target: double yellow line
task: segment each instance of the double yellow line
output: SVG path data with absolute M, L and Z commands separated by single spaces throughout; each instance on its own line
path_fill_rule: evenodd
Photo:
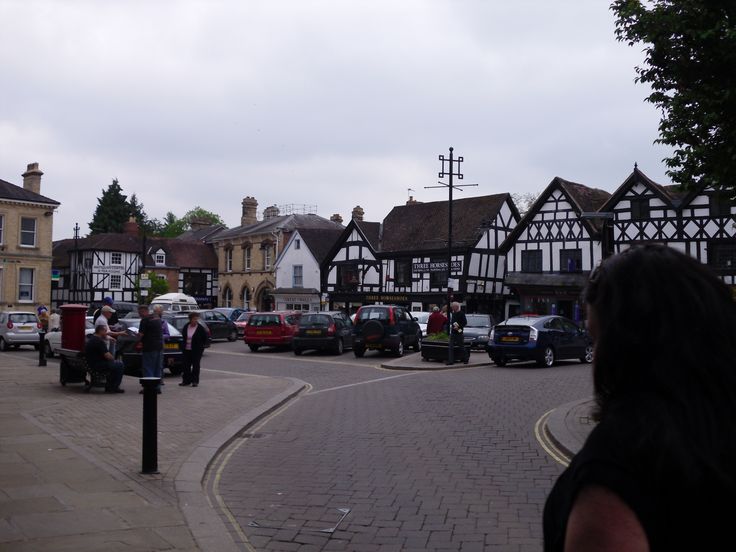
M 560 464 L 566 467 L 570 464 L 571 458 L 556 445 L 550 438 L 546 428 L 546 424 L 549 417 L 554 410 L 554 408 L 541 416 L 534 426 L 534 431 L 536 439 L 547 454 Z

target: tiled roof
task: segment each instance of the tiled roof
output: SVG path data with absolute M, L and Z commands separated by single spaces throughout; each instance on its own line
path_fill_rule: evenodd
M 361 231 L 368 241 L 374 251 L 378 252 L 380 249 L 381 224 L 377 222 L 371 222 L 355 220 L 355 225 L 359 227 Z
M 447 248 L 448 234 L 448 201 L 416 203 L 394 207 L 384 220 L 380 252 L 408 252 Z M 482 235 L 483 228 L 493 222 L 502 206 L 509 197 L 508 193 L 458 199 L 453 200 L 453 247 L 472 247 Z
M 60 205 L 60 203 L 56 201 L 21 187 L 0 179 L 0 199 L 6 199 L 18 201 L 23 201 L 53 205 Z
M 589 187 L 584 185 L 568 181 L 558 177 L 557 179 L 562 187 L 574 201 L 582 212 L 589 212 L 596 211 L 610 198 L 611 194 L 603 190 Z
M 309 228 L 299 230 L 299 234 L 311 252 L 318 264 L 321 264 L 330 250 L 339 238 L 344 230 L 342 227 L 322 228 L 317 229 Z
M 342 226 L 332 221 L 326 219 L 315 214 L 293 214 L 274 217 L 261 221 L 251 225 L 240 226 L 232 229 L 222 231 L 209 240 L 215 242 L 229 239 L 274 232 L 280 229 L 285 232 L 289 232 L 296 229 L 321 228 L 342 228 Z
M 204 241 L 212 239 L 219 233 L 227 229 L 224 225 L 211 225 L 199 228 L 195 230 L 189 230 L 176 237 L 176 239 L 183 240 L 189 240 Z

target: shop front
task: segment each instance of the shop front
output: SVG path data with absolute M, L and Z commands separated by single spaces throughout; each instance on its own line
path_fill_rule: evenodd
M 587 281 L 587 275 L 583 274 L 557 273 L 525 273 L 518 272 L 507 274 L 506 285 L 514 291 L 518 298 L 518 306 L 514 310 L 518 310 L 518 314 L 557 315 L 563 316 L 572 320 L 579 324 L 584 323 L 585 315 L 582 293 Z
M 357 292 L 348 293 L 332 292 L 329 296 L 330 310 L 342 310 L 351 314 L 355 313 L 360 306 L 371 304 L 391 304 L 405 307 L 411 311 L 431 311 L 433 306 L 444 306 L 447 302 L 447 295 L 443 293 L 427 294 L 404 293 L 370 292 L 363 293 Z M 455 300 L 462 301 L 462 295 L 455 293 Z
M 282 311 L 291 311 L 316 312 L 321 310 L 321 298 L 320 293 L 317 289 L 309 288 L 277 288 L 272 293 L 274 300 L 275 310 Z

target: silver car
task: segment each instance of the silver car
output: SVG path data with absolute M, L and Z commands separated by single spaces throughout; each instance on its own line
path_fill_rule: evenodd
M 7 351 L 11 346 L 17 348 L 21 345 L 32 345 L 37 349 L 39 345 L 39 333 L 41 326 L 35 312 L 29 311 L 8 311 L 0 313 L 0 350 Z

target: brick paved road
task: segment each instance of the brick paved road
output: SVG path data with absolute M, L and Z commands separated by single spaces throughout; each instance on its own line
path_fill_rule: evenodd
M 376 551 L 449 550 L 467 552 L 477 550 L 541 550 L 541 513 L 546 496 L 561 468 L 546 455 L 534 438 L 534 424 L 542 414 L 563 403 L 590 395 L 591 387 L 588 365 L 566 364 L 549 369 L 484 367 L 450 371 L 398 373 L 375 369 L 381 358 L 354 359 L 351 355 L 297 359 L 287 353 L 233 355 L 234 365 L 248 372 L 299 377 L 315 387 L 256 430 L 254 436 L 235 443 L 212 488 L 238 526 L 232 533 L 247 549 L 312 551 L 317 550 Z M 320 531 L 333 527 L 342 516 L 339 508 L 351 509 L 332 534 Z M 244 352 L 233 344 L 232 352 Z

